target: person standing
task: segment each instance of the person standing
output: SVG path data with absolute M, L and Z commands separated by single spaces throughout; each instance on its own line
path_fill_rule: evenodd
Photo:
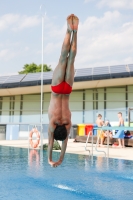
M 125 134 L 124 136 L 124 130 L 118 130 L 118 131 L 115 136 L 112 137 L 114 138 L 118 138 L 118 143 L 119 143 L 118 147 L 123 147 L 124 149 L 125 145 L 124 142 L 124 138 Z M 118 116 L 119 122 L 118 126 L 119 126 L 123 127 L 124 125 L 124 120 L 122 116 L 122 113 L 120 112 L 118 112 Z

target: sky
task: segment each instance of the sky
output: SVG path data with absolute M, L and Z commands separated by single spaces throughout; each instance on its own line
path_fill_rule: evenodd
M 44 63 L 50 65 L 54 71 L 54 69 L 58 62 L 61 50 L 62 43 L 66 32 L 66 19 L 69 14 L 73 13 L 79 17 L 78 44 L 78 49 L 75 64 L 75 68 L 81 68 L 96 67 L 116 65 L 127 64 L 133 64 L 133 0 L 66 0 L 68 1 L 60 0 L 27 0 L 0 0 L 0 75 L 18 74 L 18 71 L 21 71 L 24 65 L 32 63 L 40 64 L 42 52 L 41 50 L 42 40 L 42 14 L 46 13 L 44 20 Z M 42 5 L 42 11 L 40 11 L 40 5 Z

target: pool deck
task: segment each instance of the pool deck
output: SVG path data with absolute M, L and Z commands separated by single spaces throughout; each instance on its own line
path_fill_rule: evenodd
M 112 158 L 122 159 L 129 160 L 133 160 L 133 147 L 119 148 L 112 148 L 110 145 L 109 150 L 109 157 Z M 73 139 L 69 139 L 68 142 L 67 148 L 66 152 L 68 153 L 77 154 L 85 155 L 89 155 L 89 151 L 85 151 L 85 143 L 75 142 L 73 142 Z M 28 144 L 28 140 L 1 140 L 0 143 L 0 145 L 5 146 L 16 147 L 25 148 L 29 148 Z M 98 152 L 95 149 L 95 145 L 94 143 L 93 155 L 96 156 L 104 156 L 104 153 Z M 102 151 L 106 151 L 107 153 L 107 147 L 106 144 L 103 148 L 99 147 L 98 146 L 98 150 Z M 88 143 L 88 149 L 92 150 L 91 149 L 91 145 L 92 144 Z M 44 139 L 46 140 L 43 140 L 43 144 L 48 143 L 48 140 Z

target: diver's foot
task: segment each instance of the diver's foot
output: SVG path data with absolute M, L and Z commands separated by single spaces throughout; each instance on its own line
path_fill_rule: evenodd
M 72 19 L 74 20 L 72 20 L 73 24 L 73 30 L 75 33 L 78 29 L 79 20 L 77 16 L 73 15 Z
M 72 14 L 68 16 L 67 19 L 67 27 L 69 31 L 73 31 L 73 18 L 74 14 Z

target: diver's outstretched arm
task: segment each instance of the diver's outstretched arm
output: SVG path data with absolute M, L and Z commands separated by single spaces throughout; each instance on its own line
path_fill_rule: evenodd
M 49 136 L 48 150 L 48 162 L 51 166 L 52 162 L 52 152 L 54 140 L 53 133 L 50 132 L 50 129 L 48 134 Z
M 48 149 L 49 156 L 48 161 L 51 166 L 51 167 L 55 167 L 59 166 L 62 162 L 63 161 L 66 150 L 68 140 L 68 136 L 62 143 L 62 146 L 59 160 L 55 162 L 53 161 L 52 160 L 52 149 L 53 147 L 52 142 L 49 146 L 49 151 Z
M 70 122 L 67 126 L 66 124 L 66 128 L 68 133 L 67 137 L 63 142 L 62 140 L 62 144 L 60 156 L 59 160 L 55 162 L 52 160 L 52 152 L 54 140 L 54 133 L 50 132 L 50 129 L 49 132 L 49 138 L 48 153 L 48 163 L 52 166 L 50 167 L 55 167 L 59 166 L 62 162 L 63 161 L 66 150 L 68 139 L 69 134 L 71 126 L 71 124 Z

